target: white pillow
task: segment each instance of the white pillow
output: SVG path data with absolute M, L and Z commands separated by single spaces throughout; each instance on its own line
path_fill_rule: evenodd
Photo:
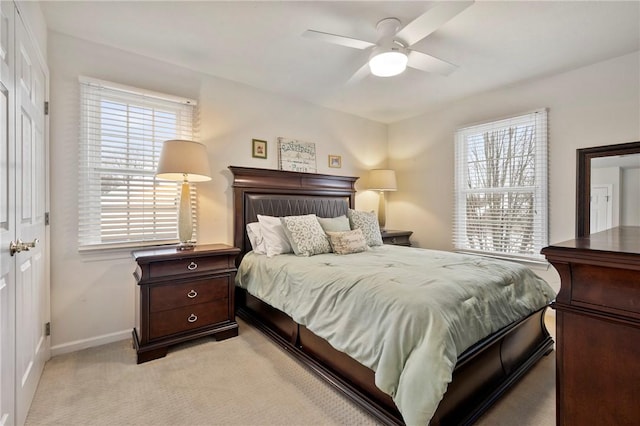
M 257 215 L 258 220 L 260 224 L 263 238 L 266 248 L 267 257 L 272 257 L 280 254 L 291 253 L 292 249 L 284 230 L 284 228 L 280 220 L 280 218 L 271 216 Z
M 310 256 L 318 254 L 329 253 L 331 249 L 328 239 L 315 214 L 307 214 L 309 215 L 292 216 L 288 216 L 281 218 L 285 233 L 287 236 L 295 254 L 301 256 Z
M 251 244 L 253 252 L 257 254 L 266 254 L 266 247 L 263 235 L 262 234 L 261 226 L 259 222 L 248 223 L 246 227 L 247 235 Z

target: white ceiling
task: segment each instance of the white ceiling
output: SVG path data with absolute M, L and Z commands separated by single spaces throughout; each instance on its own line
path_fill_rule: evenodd
M 456 64 L 460 67 L 447 77 L 409 69 L 399 76 L 386 78 L 370 76 L 354 84 L 346 85 L 347 80 L 367 60 L 365 52 L 301 37 L 304 30 L 311 29 L 372 41 L 376 40 L 376 22 L 387 17 L 398 17 L 403 26 L 433 6 L 433 2 L 404 1 L 352 2 L 332 1 L 160 1 L 102 1 L 43 1 L 41 7 L 50 30 L 115 47 L 212 75 L 385 123 L 389 123 L 421 114 L 449 102 L 500 87 L 561 72 L 636 51 L 640 58 L 640 1 L 615 2 L 609 1 L 527 1 L 499 2 L 479 0 L 412 48 Z

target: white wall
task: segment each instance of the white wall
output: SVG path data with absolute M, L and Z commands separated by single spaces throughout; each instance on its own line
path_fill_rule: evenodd
M 624 226 L 640 226 L 640 168 L 623 168 L 621 179 L 622 185 L 621 203 L 620 224 Z
M 205 75 L 119 50 L 50 32 L 48 44 L 51 75 L 51 249 L 52 278 L 51 282 L 52 354 L 57 354 L 129 337 L 134 324 L 134 264 L 128 251 L 79 255 L 77 248 L 77 176 L 79 109 L 78 75 L 83 75 L 170 94 L 198 99 L 200 107 L 200 139 L 207 147 L 213 175 L 213 181 L 198 185 L 200 208 L 199 243 L 233 243 L 231 175 L 226 168 L 230 165 L 277 169 L 276 137 L 284 136 L 316 143 L 318 173 L 360 176 L 368 169 L 386 165 L 387 125 L 317 107 L 307 103 L 286 99 L 243 85 Z M 268 140 L 268 160 L 256 159 L 251 156 L 251 138 Z M 378 200 L 370 191 L 365 191 L 356 197 L 357 208 L 373 208 Z M 342 169 L 330 169 L 327 163 L 328 154 L 342 155 Z
M 449 250 L 453 248 L 451 240 L 452 230 L 454 170 L 454 132 L 458 127 L 530 111 L 543 106 L 549 109 L 550 236 L 550 244 L 574 238 L 575 222 L 576 149 L 580 148 L 636 141 L 640 140 L 640 51 L 575 70 L 468 98 L 436 111 L 389 125 L 389 166 L 397 171 L 399 191 L 389 195 L 388 228 L 413 229 L 413 243 L 421 247 Z M 539 271 L 556 289 L 560 286 L 557 275 L 551 266 L 549 271 Z

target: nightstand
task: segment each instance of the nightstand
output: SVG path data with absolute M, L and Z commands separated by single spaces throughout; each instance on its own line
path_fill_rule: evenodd
M 165 356 L 170 345 L 206 336 L 212 335 L 219 341 L 238 335 L 238 325 L 235 319 L 234 294 L 235 261 L 240 249 L 222 244 L 197 246 L 191 250 L 178 250 L 174 247 L 139 250 L 132 253 L 138 265 L 134 274 L 137 283 L 136 300 L 136 325 L 133 331 L 133 344 L 137 354 L 137 363 L 141 363 Z
M 384 244 L 398 245 L 403 246 L 412 246 L 409 238 L 413 232 L 412 231 L 394 230 L 382 230 L 381 233 Z

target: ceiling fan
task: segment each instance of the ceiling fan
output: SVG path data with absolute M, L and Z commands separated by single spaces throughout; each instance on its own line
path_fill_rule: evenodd
M 350 81 L 359 80 L 370 73 L 380 77 L 390 77 L 405 72 L 406 66 L 427 72 L 448 75 L 455 70 L 457 66 L 428 54 L 411 49 L 412 46 L 432 33 L 445 23 L 471 5 L 474 1 L 441 1 L 402 28 L 400 20 L 394 17 L 384 18 L 377 23 L 378 39 L 376 43 L 339 35 L 313 30 L 307 30 L 302 35 L 307 38 L 315 39 L 339 45 L 362 50 L 370 50 L 369 60 L 351 77 Z

